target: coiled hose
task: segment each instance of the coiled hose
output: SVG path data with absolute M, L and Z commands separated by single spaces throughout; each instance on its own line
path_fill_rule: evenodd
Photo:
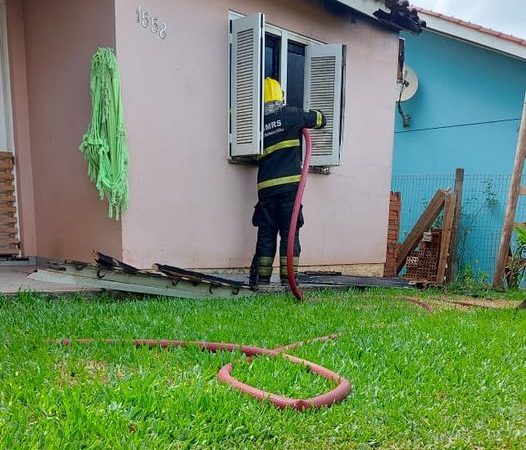
M 308 175 L 309 166 L 311 155 L 311 137 L 309 131 L 305 128 L 301 131 L 305 140 L 305 154 L 300 182 L 298 188 L 293 209 L 288 235 L 287 248 L 287 272 L 288 280 L 291 290 L 296 298 L 299 300 L 303 300 L 303 294 L 296 282 L 296 279 L 294 271 L 294 246 L 300 209 Z
M 208 352 L 227 351 L 231 352 L 238 351 L 244 354 L 249 360 L 259 355 L 265 355 L 269 357 L 281 358 L 291 363 L 305 366 L 311 372 L 328 380 L 336 385 L 333 389 L 320 395 L 306 399 L 291 398 L 271 393 L 244 383 L 232 376 L 233 363 L 227 364 L 220 369 L 217 375 L 218 380 L 231 386 L 235 389 L 262 401 L 268 401 L 280 409 L 288 408 L 303 411 L 312 408 L 319 408 L 325 406 L 330 406 L 345 399 L 350 393 L 352 389 L 351 383 L 340 375 L 324 367 L 306 360 L 285 353 L 307 344 L 318 342 L 324 342 L 342 337 L 343 333 L 335 333 L 330 335 L 318 337 L 278 347 L 273 349 L 229 343 L 157 339 L 135 339 L 131 340 L 115 339 L 63 339 L 51 341 L 62 345 L 83 344 L 90 344 L 98 342 L 109 344 L 131 344 L 137 347 L 159 348 L 163 349 L 194 346 Z M 431 306 L 411 298 L 403 297 L 398 300 L 409 301 L 432 312 Z
M 83 344 L 90 344 L 100 342 L 108 344 L 131 344 L 137 347 L 143 346 L 162 349 L 195 346 L 203 350 L 211 352 L 224 351 L 232 352 L 239 351 L 249 359 L 259 355 L 265 355 L 269 357 L 281 358 L 291 363 L 305 366 L 313 373 L 328 380 L 336 385 L 333 389 L 318 396 L 306 399 L 299 399 L 287 397 L 268 392 L 241 382 L 232 376 L 233 362 L 221 367 L 217 375 L 219 381 L 229 384 L 234 388 L 261 401 L 268 401 L 280 409 L 290 408 L 301 411 L 311 408 L 319 408 L 323 406 L 330 406 L 345 399 L 351 391 L 352 387 L 350 382 L 333 371 L 314 363 L 285 353 L 286 351 L 300 347 L 306 343 L 321 342 L 340 337 L 340 333 L 332 335 L 314 338 L 303 342 L 298 342 L 280 347 L 272 350 L 254 346 L 243 345 L 228 343 L 156 339 L 134 339 L 130 341 L 119 339 L 62 339 L 54 342 L 62 345 Z

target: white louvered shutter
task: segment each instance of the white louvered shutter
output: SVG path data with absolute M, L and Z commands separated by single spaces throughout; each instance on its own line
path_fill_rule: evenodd
M 311 166 L 336 166 L 340 164 L 342 140 L 345 57 L 345 46 L 338 44 L 330 45 L 319 45 L 307 46 L 306 50 L 305 91 L 305 109 L 310 110 L 314 109 L 322 111 L 326 118 L 327 124 L 322 130 L 311 130 L 312 142 L 312 153 Z
M 264 26 L 265 22 L 263 13 L 259 13 L 249 16 L 232 20 L 232 46 L 230 103 L 231 107 L 231 140 L 230 157 L 247 156 L 253 156 L 261 154 L 263 149 L 263 107 L 264 47 Z

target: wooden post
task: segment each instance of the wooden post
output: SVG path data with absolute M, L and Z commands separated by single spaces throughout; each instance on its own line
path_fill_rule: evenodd
M 508 199 L 502 232 L 497 257 L 497 261 L 493 284 L 494 288 L 502 288 L 504 280 L 506 264 L 514 222 L 520 187 L 526 153 L 526 95 L 523 106 L 522 116 L 513 171 L 509 191 Z
M 439 260 L 437 272 L 437 285 L 440 286 L 444 283 L 447 265 L 449 258 L 449 253 L 456 207 L 457 203 L 457 197 L 455 192 L 450 192 L 445 201 L 444 214 L 440 250 Z
M 456 168 L 454 191 L 456 195 L 456 204 L 449 250 L 448 264 L 446 274 L 446 282 L 451 282 L 455 281 L 458 269 L 457 264 L 457 251 L 460 222 L 461 216 L 460 218 L 462 200 L 464 176 L 464 168 Z
M 423 233 L 429 229 L 443 208 L 445 200 L 448 194 L 443 190 L 438 190 L 404 241 L 399 248 L 396 263 L 396 275 L 400 272 L 405 264 L 406 259 L 410 252 L 416 248 L 422 239 Z

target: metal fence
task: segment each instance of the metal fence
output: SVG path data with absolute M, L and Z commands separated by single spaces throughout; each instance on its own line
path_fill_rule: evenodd
M 497 255 L 508 195 L 511 174 L 501 175 L 465 174 L 464 178 L 461 213 L 457 249 L 457 260 L 460 274 L 464 273 L 468 267 L 475 276 L 492 280 L 495 268 Z M 392 190 L 401 193 L 401 213 L 400 240 L 403 241 L 414 225 L 437 190 L 442 189 L 453 189 L 455 181 L 455 174 L 447 175 L 397 175 L 392 178 Z M 526 221 L 526 202 L 521 195 L 517 208 L 516 221 Z

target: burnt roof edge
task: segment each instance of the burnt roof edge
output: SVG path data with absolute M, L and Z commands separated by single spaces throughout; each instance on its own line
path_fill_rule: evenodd
M 410 6 L 409 2 L 406 0 L 385 0 L 384 2 L 389 11 L 387 12 L 382 9 L 379 9 L 372 14 L 382 23 L 399 31 L 404 30 L 416 34 L 420 34 L 426 25 L 425 21 L 421 20 L 418 15 L 418 10 Z
M 425 22 L 419 19 L 417 8 L 411 7 L 408 0 L 335 0 L 340 3 L 379 22 L 384 26 L 390 29 L 398 32 L 402 30 L 416 34 L 420 34 L 422 30 L 425 26 Z

